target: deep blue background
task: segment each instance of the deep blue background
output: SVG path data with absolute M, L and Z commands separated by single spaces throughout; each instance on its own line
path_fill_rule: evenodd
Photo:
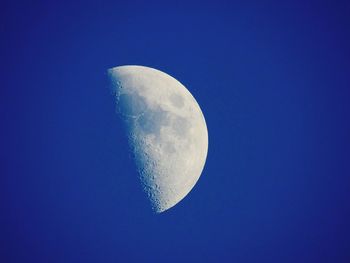
M 0 131 L 0 262 L 294 262 L 350 262 L 350 117 L 350 54 L 349 1 L 331 1 L 276 1 L 220 1 L 174 4 L 167 3 L 120 1 L 109 2 L 15 1 L 1 2 L 0 105 L 2 124 Z M 114 109 L 113 99 L 106 87 L 106 68 L 127 64 L 136 64 L 154 67 L 174 76 L 188 88 L 200 104 L 207 122 L 209 134 L 209 151 L 205 168 L 198 183 L 188 196 L 175 207 L 160 215 L 153 214 L 140 188 L 135 170 Z

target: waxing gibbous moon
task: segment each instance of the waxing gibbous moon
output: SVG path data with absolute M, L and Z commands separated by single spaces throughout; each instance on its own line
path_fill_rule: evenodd
M 160 213 L 174 206 L 188 194 L 197 182 L 203 170 L 208 150 L 208 133 L 204 117 L 198 104 L 189 91 L 178 81 L 164 72 L 152 68 L 141 66 L 120 66 L 109 69 L 108 73 L 116 103 L 116 111 L 121 117 L 125 125 L 130 146 L 132 150 L 143 189 L 147 195 L 155 212 Z

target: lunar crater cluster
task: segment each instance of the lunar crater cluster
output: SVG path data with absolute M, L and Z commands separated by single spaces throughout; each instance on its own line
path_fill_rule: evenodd
M 108 70 L 116 103 L 116 111 L 124 122 L 129 141 L 143 188 L 148 197 L 155 212 L 162 212 L 173 206 L 186 196 L 196 183 L 203 169 L 208 149 L 208 135 L 204 117 L 196 101 L 185 87 L 179 82 L 170 76 L 160 71 L 151 68 L 139 66 L 120 66 Z

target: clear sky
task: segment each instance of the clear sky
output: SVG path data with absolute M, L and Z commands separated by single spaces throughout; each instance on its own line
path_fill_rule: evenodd
M 241 263 L 350 262 L 350 149 L 349 99 L 350 91 L 350 6 L 348 1 L 298 1 L 291 1 L 169 1 L 2 1 L 0 8 L 0 109 L 2 120 L 0 137 L 0 262 L 86 262 L 234 262 Z M 162 70 L 182 82 L 196 98 L 205 116 L 209 134 L 209 153 L 203 173 L 197 184 L 185 199 L 173 208 L 159 215 L 153 214 L 141 190 L 132 160 L 114 108 L 114 101 L 107 87 L 106 69 L 127 64 L 145 65 Z

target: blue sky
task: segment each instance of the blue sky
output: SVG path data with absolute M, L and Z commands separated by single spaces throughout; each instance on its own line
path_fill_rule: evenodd
M 340 1 L 325 3 L 306 1 L 214 1 L 173 3 L 140 1 L 78 2 L 4 1 L 1 8 L 1 72 L 0 107 L 3 123 L 0 133 L 1 156 L 0 217 L 0 262 L 294 262 L 350 262 L 349 152 L 350 140 L 349 108 L 350 56 L 349 3 Z M 114 110 L 114 102 L 107 87 L 106 69 L 125 64 L 143 65 L 159 69 L 175 77 L 189 89 L 200 105 L 206 119 L 209 135 L 209 152 L 202 176 L 190 194 L 174 208 L 159 215 L 153 214 L 141 190 L 122 129 Z

